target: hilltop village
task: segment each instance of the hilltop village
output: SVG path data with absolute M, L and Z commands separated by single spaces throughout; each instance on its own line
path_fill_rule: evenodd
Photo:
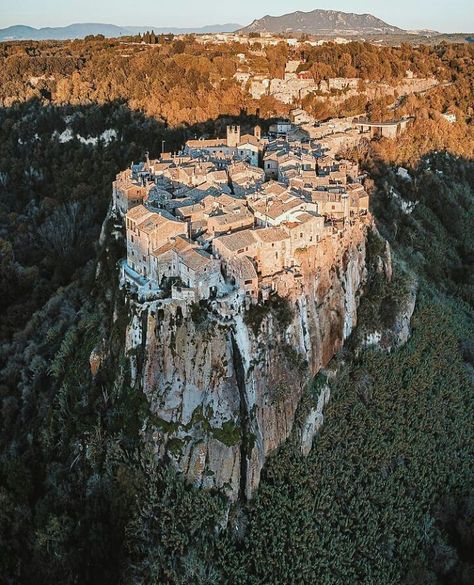
M 122 267 L 122 278 L 143 297 L 152 296 L 190 302 L 236 294 L 244 296 L 250 303 L 267 298 L 273 291 L 285 295 L 300 278 L 301 253 L 329 238 L 339 238 L 368 215 L 369 197 L 362 184 L 358 164 L 330 155 L 319 141 L 291 139 L 292 123 L 281 122 L 272 125 L 266 137 L 258 125 L 252 134 L 241 134 L 240 126 L 228 126 L 226 138 L 189 140 L 180 154 L 163 153 L 159 159 L 133 164 L 117 176 L 113 186 L 113 207 L 126 221 L 127 258 Z

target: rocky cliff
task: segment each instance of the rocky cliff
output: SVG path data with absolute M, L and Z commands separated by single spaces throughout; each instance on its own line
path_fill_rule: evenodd
M 280 293 L 271 295 L 266 302 L 256 306 L 249 305 L 238 293 L 212 303 L 190 306 L 178 301 L 164 300 L 145 303 L 131 302 L 131 320 L 127 334 L 127 352 L 130 358 L 134 383 L 144 391 L 150 402 L 153 418 L 150 422 L 158 456 L 168 458 L 195 484 L 207 488 L 223 488 L 230 498 L 251 497 L 257 487 L 265 460 L 290 434 L 299 402 L 306 384 L 337 352 L 356 324 L 358 303 L 366 278 L 366 236 L 371 227 L 369 220 L 326 239 L 315 247 L 300 250 L 301 273 L 295 279 L 287 274 L 276 275 L 274 284 Z

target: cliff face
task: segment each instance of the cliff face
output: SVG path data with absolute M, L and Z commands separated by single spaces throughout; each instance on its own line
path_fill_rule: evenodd
M 150 402 L 153 414 L 154 441 L 158 457 L 169 457 L 191 482 L 206 488 L 223 488 L 230 498 L 251 497 L 257 487 L 265 460 L 289 435 L 292 429 L 296 410 L 306 382 L 327 364 L 349 335 L 356 323 L 358 302 L 366 276 L 366 235 L 369 223 L 354 226 L 342 236 L 334 236 L 312 248 L 300 250 L 301 275 L 295 279 L 281 274 L 277 282 L 279 294 L 258 307 L 248 307 L 244 299 L 236 295 L 205 307 L 164 300 L 132 306 L 133 318 L 127 332 L 127 347 L 136 384 L 143 389 Z

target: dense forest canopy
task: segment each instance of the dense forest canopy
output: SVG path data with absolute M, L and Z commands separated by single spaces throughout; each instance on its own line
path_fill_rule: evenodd
M 403 79 L 409 69 L 416 77 L 434 77 L 440 81 L 455 83 L 444 100 L 444 105 L 455 105 L 472 116 L 472 95 L 474 48 L 471 44 L 443 44 L 433 47 L 403 44 L 399 47 L 381 47 L 361 42 L 353 42 L 345 45 L 329 44 L 292 50 L 284 43 L 265 49 L 237 44 L 201 45 L 192 35 L 186 40 L 175 40 L 171 37 L 162 37 L 157 44 L 145 44 L 115 40 L 96 39 L 87 41 L 2 43 L 0 47 L 0 103 L 6 106 L 35 97 L 47 103 L 79 105 L 123 101 L 131 108 L 170 125 L 191 124 L 215 119 L 220 115 L 238 115 L 242 108 L 253 114 L 258 109 L 262 116 L 284 114 L 289 108 L 269 97 L 256 103 L 232 77 L 239 68 L 270 77 L 283 77 L 286 59 L 302 59 L 300 71 L 309 71 L 315 80 L 339 77 L 357 77 L 363 80 L 390 83 Z M 244 54 L 245 65 L 241 65 L 238 56 Z
M 288 108 L 267 96 L 257 103 L 231 78 L 244 51 L 250 67 L 267 75 L 282 75 L 282 60 L 295 56 L 283 45 L 254 54 L 239 45 L 200 45 L 191 37 L 182 42 L 166 36 L 149 45 L 102 39 L 56 43 L 2 43 L 0 49 L 0 348 L 0 581 L 10 585 L 40 583 L 206 584 L 323 583 L 471 585 L 474 581 L 474 475 L 473 390 L 474 217 L 473 46 L 463 45 L 375 47 L 363 42 L 306 49 L 305 66 L 317 78 L 349 75 L 393 84 L 408 69 L 449 84 L 424 95 L 406 97 L 397 111 L 418 118 L 399 141 L 380 140 L 351 153 L 368 173 L 366 184 L 379 230 L 393 245 L 396 274 L 414 274 L 420 283 L 420 294 L 413 322 L 413 336 L 405 347 L 388 355 L 372 350 L 357 351 L 350 343 L 338 358 L 339 372 L 324 426 L 308 459 L 302 458 L 294 437 L 271 459 L 254 502 L 232 508 L 225 529 L 226 504 L 221 495 L 194 490 L 154 457 L 145 443 L 149 413 L 145 397 L 131 389 L 128 372 L 117 382 L 115 374 L 124 363 L 123 340 L 128 308 L 117 287 L 117 260 L 125 254 L 106 224 L 99 244 L 100 230 L 110 202 L 111 182 L 117 172 L 146 154 L 159 155 L 163 139 L 169 151 L 178 149 L 187 135 L 222 132 L 229 118 L 251 126 L 257 119 L 286 113 Z M 386 318 L 384 307 L 399 303 L 398 287 L 381 285 L 372 273 L 373 285 L 361 308 L 361 319 Z M 99 377 L 92 381 L 88 356 L 105 341 L 109 352 Z M 448 109 L 458 116 L 453 126 L 439 116 Z M 317 379 L 302 403 L 302 411 L 314 398 Z M 408 168 L 410 180 L 400 177 L 395 170 L 400 163 Z M 361 104 L 375 112 L 388 104 Z M 99 138 L 112 129 L 111 138 Z

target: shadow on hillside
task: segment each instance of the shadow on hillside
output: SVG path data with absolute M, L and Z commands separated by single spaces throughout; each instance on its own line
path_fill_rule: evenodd
M 112 183 L 117 173 L 137 161 L 144 160 L 147 152 L 152 159 L 158 157 L 163 149 L 168 152 L 179 152 L 187 139 L 204 136 L 225 136 L 227 124 L 240 124 L 243 133 L 252 132 L 255 125 L 260 124 L 265 132 L 274 119 L 264 120 L 255 115 L 222 116 L 198 124 L 173 128 L 130 108 L 123 102 L 82 105 L 46 105 L 34 99 L 0 110 L 0 236 L 6 241 L 0 277 L 1 315 L 0 339 L 7 339 L 28 321 L 33 312 L 44 304 L 58 286 L 65 286 L 77 278 L 80 270 L 96 257 L 95 245 L 111 198 Z

